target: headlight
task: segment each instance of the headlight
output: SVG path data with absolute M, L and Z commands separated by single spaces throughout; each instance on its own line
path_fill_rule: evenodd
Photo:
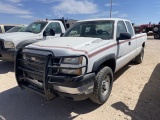
M 82 69 L 62 69 L 61 68 L 60 73 L 72 75 L 81 75 L 82 73 Z
M 68 66 L 71 67 L 69 66 L 75 67 L 73 66 L 77 67 L 78 65 L 78 67 L 82 65 L 82 63 L 83 57 L 71 57 L 69 58 L 65 58 L 62 60 L 62 64 L 66 67 L 66 69 L 64 68 L 65 69 L 60 69 L 60 71 L 59 72 L 63 74 L 74 75 L 81 75 L 82 73 L 82 68 L 74 69 L 67 69 Z M 64 65 L 66 64 L 70 64 L 71 65 Z
M 70 58 L 64 58 L 62 62 L 62 63 L 67 64 L 81 64 L 82 62 L 83 57 L 74 57 Z
M 10 41 L 4 41 L 4 47 L 7 48 L 15 48 L 14 43 Z

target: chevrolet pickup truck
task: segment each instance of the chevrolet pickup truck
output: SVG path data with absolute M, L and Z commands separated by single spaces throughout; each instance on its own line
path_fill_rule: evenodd
M 10 61 L 14 61 L 15 53 L 17 50 L 18 49 L 25 46 L 30 44 L 33 43 L 44 40 L 52 39 L 57 37 L 61 37 L 59 36 L 66 31 L 66 24 L 68 24 L 63 22 L 65 21 L 58 19 L 54 20 L 50 20 L 40 21 L 39 20 L 32 23 L 23 30 L 20 32 L 9 33 L 5 33 L 0 35 L 0 60 Z
M 49 101 L 57 96 L 73 100 L 83 100 L 89 98 L 95 103 L 102 104 L 106 102 L 111 92 L 114 79 L 114 73 L 125 65 L 132 60 L 133 60 L 139 64 L 143 61 L 144 52 L 144 48 L 146 44 L 147 37 L 146 33 L 138 34 L 135 35 L 132 25 L 130 21 L 124 19 L 114 18 L 107 18 L 105 19 L 94 19 L 78 21 L 69 29 L 65 33 L 62 37 L 56 38 L 55 37 L 54 41 L 50 40 L 34 43 L 27 46 L 17 52 L 15 66 L 15 74 L 18 85 L 23 89 L 28 89 L 38 93 L 43 96 Z

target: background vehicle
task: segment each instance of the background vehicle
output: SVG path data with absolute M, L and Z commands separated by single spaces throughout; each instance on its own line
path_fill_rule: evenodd
M 134 59 L 139 65 L 143 60 L 145 43 L 147 39 L 146 33 L 139 34 L 135 35 L 131 22 L 127 20 L 121 19 L 100 19 L 86 20 L 80 21 L 76 23 L 70 28 L 66 32 L 63 36 L 59 38 L 55 38 L 53 42 L 50 40 L 38 42 L 27 46 L 17 52 L 16 60 L 15 65 L 15 72 L 17 81 L 19 86 L 23 89 L 29 89 L 40 94 L 45 97 L 49 100 L 57 96 L 74 100 L 81 100 L 89 98 L 95 103 L 102 104 L 106 102 L 110 94 L 112 89 L 113 79 L 113 74 L 129 62 Z
M 10 24 L 6 24 L 4 25 L 0 25 L 0 33 L 4 33 L 13 27 L 17 26 L 21 26 L 20 25 L 16 25 L 12 24 L 8 25 Z
M 135 32 L 136 33 L 149 33 L 147 32 L 152 31 L 154 25 L 152 24 L 144 24 L 140 25 L 136 25 L 134 26 Z
M 153 26 L 154 39 L 160 39 L 160 24 L 156 25 Z
M 13 27 L 6 32 L 7 33 L 16 32 L 20 32 L 26 28 L 26 26 L 17 26 Z
M 13 33 L 9 33 L 1 34 L 0 37 L 0 60 L 13 61 L 14 61 L 14 55 L 17 50 L 18 49 L 25 46 L 30 44 L 36 42 L 43 40 L 51 39 L 62 36 L 60 35 L 65 32 L 67 28 L 66 24 L 69 24 L 69 21 L 71 20 L 66 20 L 63 19 L 59 20 L 51 20 L 39 21 L 39 20 L 34 22 L 29 25 L 23 30 L 20 32 Z M 71 21 L 70 25 L 74 24 Z M 74 22 L 73 19 L 72 21 Z M 65 22 L 67 21 L 67 23 Z M 68 26 L 69 28 L 69 25 Z
M 148 37 L 150 35 L 154 35 L 155 40 L 156 39 L 160 39 L 160 23 L 156 24 L 151 24 L 151 21 L 149 24 L 135 25 L 134 26 L 135 33 L 138 33 L 136 34 L 141 33 L 147 33 Z

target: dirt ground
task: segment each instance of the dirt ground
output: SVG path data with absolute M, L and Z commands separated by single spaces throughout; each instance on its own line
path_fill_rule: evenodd
M 149 36 L 147 45 L 145 49 L 145 55 L 143 63 L 139 65 L 137 65 L 131 62 L 118 72 L 115 75 L 115 80 L 112 91 L 111 95 L 106 103 L 102 106 L 96 105 L 88 100 L 77 102 L 59 98 L 57 98 L 48 103 L 46 103 L 44 98 L 34 93 L 27 91 L 22 91 L 17 85 L 14 74 L 14 67 L 13 63 L 5 62 L 0 61 L 0 120 L 61 120 L 160 120 L 160 40 L 155 40 Z

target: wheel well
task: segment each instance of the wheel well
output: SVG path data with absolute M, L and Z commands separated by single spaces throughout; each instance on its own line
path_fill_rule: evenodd
M 114 73 L 116 65 L 115 59 L 110 59 L 106 61 L 100 65 L 98 69 L 102 67 L 103 66 L 107 66 L 111 68 L 113 72 Z

